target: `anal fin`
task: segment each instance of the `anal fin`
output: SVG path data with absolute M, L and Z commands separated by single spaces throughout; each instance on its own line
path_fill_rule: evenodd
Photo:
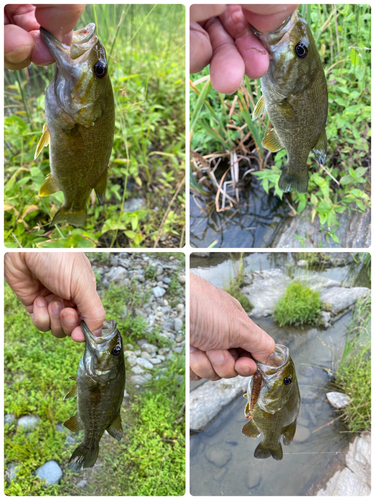
M 78 413 L 76 413 L 76 414 L 69 418 L 63 425 L 67 428 L 73 432 L 77 432 L 82 429 L 82 428 L 78 415 Z
M 109 434 L 114 438 L 119 441 L 122 437 L 123 435 L 123 431 L 120 414 L 119 412 L 116 417 L 112 422 L 108 428 L 106 429 Z
M 35 152 L 34 159 L 34 160 L 38 157 L 41 152 L 43 148 L 48 146 L 50 142 L 50 135 L 49 131 L 47 127 L 47 123 L 46 122 L 43 126 L 43 130 L 42 135 L 39 141 Z
M 105 199 L 105 195 L 107 183 L 108 173 L 108 168 L 106 168 L 95 187 L 95 191 L 97 195 L 100 205 L 103 205 Z
M 60 189 L 57 184 L 55 179 L 54 178 L 50 173 L 47 177 L 47 179 L 43 184 L 40 189 L 39 194 L 42 197 L 50 195 L 58 191 L 60 191 Z
M 324 164 L 327 156 L 327 143 L 326 130 L 324 129 L 322 133 L 320 135 L 317 142 L 313 148 L 313 151 L 316 158 L 319 164 Z

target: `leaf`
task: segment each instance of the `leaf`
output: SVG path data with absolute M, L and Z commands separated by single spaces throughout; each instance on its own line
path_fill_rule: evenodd
M 353 47 L 350 52 L 350 56 L 351 64 L 354 66 L 359 64 L 360 60 L 359 54 L 357 52 Z

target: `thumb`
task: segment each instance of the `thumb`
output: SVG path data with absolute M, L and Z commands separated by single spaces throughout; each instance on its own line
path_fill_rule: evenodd
M 233 331 L 237 332 L 236 339 L 237 348 L 241 348 L 250 353 L 255 360 L 265 363 L 270 355 L 275 349 L 275 340 L 251 320 L 241 306 L 243 313 L 238 314 L 237 318 L 233 318 Z

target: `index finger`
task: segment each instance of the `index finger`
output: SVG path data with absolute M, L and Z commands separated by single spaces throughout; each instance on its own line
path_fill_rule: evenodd
M 196 22 L 208 20 L 209 18 L 219 16 L 226 8 L 225 4 L 218 5 L 220 4 L 206 5 L 195 5 L 190 6 L 190 22 Z
M 298 4 L 276 5 L 270 5 L 260 4 L 258 5 L 241 5 L 245 17 L 248 22 L 258 30 L 262 32 L 273 31 L 279 28 L 283 21 L 298 8 Z

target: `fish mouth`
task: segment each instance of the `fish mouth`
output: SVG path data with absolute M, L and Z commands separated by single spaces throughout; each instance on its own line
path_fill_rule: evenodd
M 273 31 L 261 32 L 251 25 L 250 26 L 254 34 L 262 43 L 270 54 L 276 45 L 282 40 L 284 36 L 289 37 L 289 33 L 294 24 L 297 22 L 298 16 L 298 10 L 295 10 L 291 15 L 287 17 L 277 29 Z
M 289 355 L 289 351 L 288 347 L 280 344 L 276 344 L 274 352 L 270 355 L 266 363 L 257 362 L 257 367 L 262 374 L 264 378 L 264 380 L 267 386 L 267 380 L 271 379 L 281 371 L 282 371 L 285 366 L 288 362 L 290 358 Z
M 98 344 L 102 344 L 112 340 L 117 333 L 117 324 L 115 320 L 111 320 L 105 321 L 103 323 L 102 336 L 98 337 L 95 336 L 86 325 L 85 321 L 81 320 L 81 325 L 85 338 L 86 342 L 88 342 L 91 346 L 95 348 Z

